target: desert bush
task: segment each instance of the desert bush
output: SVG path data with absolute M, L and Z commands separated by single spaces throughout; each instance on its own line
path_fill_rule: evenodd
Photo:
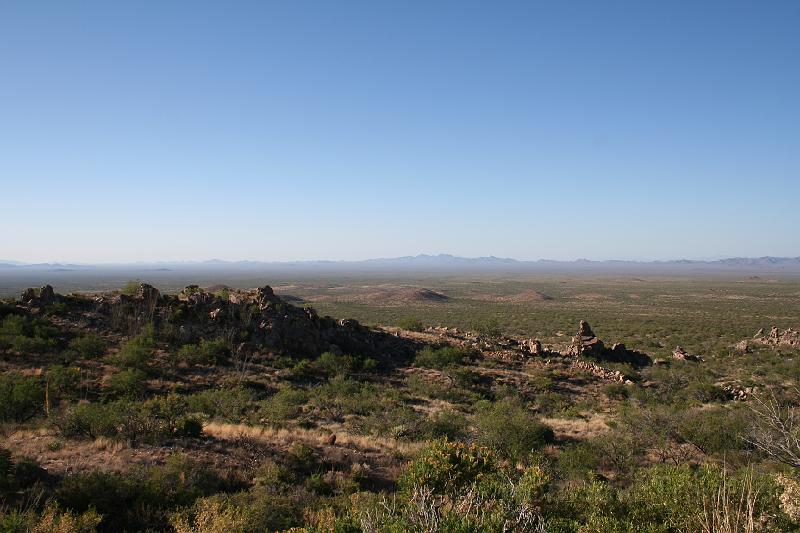
M 260 419 L 277 425 L 281 425 L 290 420 L 296 418 L 302 413 L 303 407 L 308 401 L 308 393 L 300 389 L 289 387 L 285 387 L 280 389 L 272 396 L 266 400 L 262 401 L 258 413 Z
M 412 394 L 433 399 L 445 400 L 455 403 L 472 403 L 480 398 L 480 396 L 456 386 L 447 379 L 431 379 L 430 377 L 415 373 L 408 376 L 405 380 L 405 384 Z
M 73 513 L 69 511 L 62 511 L 57 504 L 49 503 L 41 513 L 37 513 L 31 508 L 21 510 L 17 509 L 7 510 L 0 509 L 0 531 L 7 533 L 95 533 L 101 521 L 99 514 L 92 509 L 80 514 Z
M 685 394 L 687 398 L 696 402 L 704 403 L 717 402 L 721 402 L 727 400 L 727 394 L 722 388 L 708 381 L 694 381 L 687 386 L 685 390 Z
M 68 407 L 60 417 L 54 419 L 54 423 L 65 437 L 85 437 L 93 439 L 103 436 L 110 437 L 116 434 L 119 415 L 115 403 L 108 404 L 84 402 Z
M 201 413 L 213 418 L 237 422 L 243 420 L 249 412 L 253 410 L 256 406 L 254 393 L 249 389 L 242 387 L 210 389 L 186 397 L 189 412 Z
M 138 399 L 144 397 L 147 387 L 147 374 L 142 370 L 138 368 L 127 368 L 111 375 L 107 380 L 105 384 L 105 390 L 111 397 L 118 398 L 124 397 Z
M 421 416 L 410 406 L 402 404 L 392 405 L 363 417 L 354 417 L 347 421 L 347 427 L 355 433 L 366 435 L 372 435 L 389 436 L 396 439 L 415 440 L 422 438 Z
M 202 338 L 198 344 L 191 344 L 182 346 L 178 351 L 176 355 L 176 360 L 191 364 L 212 365 L 222 364 L 227 361 L 230 355 L 230 348 L 225 340 L 220 338 L 210 341 Z
M 368 415 L 381 410 L 387 403 L 396 401 L 397 392 L 390 389 L 381 388 L 373 384 L 358 381 L 339 375 L 330 379 L 325 383 L 309 390 L 309 403 L 318 413 L 335 418 L 340 418 L 346 415 Z
M 488 319 L 481 322 L 473 322 L 472 329 L 482 336 L 493 338 L 498 338 L 502 336 L 503 332 L 499 322 L 497 319 Z
M 450 346 L 439 347 L 441 348 L 426 347 L 417 353 L 415 359 L 415 364 L 419 366 L 431 368 L 442 369 L 450 365 L 456 365 L 463 364 L 465 358 L 473 357 L 473 353 L 470 349 Z
M 475 444 L 453 443 L 441 438 L 433 442 L 409 464 L 399 481 L 400 487 L 408 493 L 415 487 L 426 487 L 435 494 L 453 497 L 468 487 L 474 485 L 481 485 L 485 486 L 494 481 L 495 477 L 499 472 L 499 457 L 489 448 Z
M 733 409 L 725 407 L 719 407 L 711 409 L 693 409 L 683 412 L 680 417 L 677 430 L 682 439 L 692 444 L 704 454 L 723 454 L 748 449 L 750 446 L 745 439 L 748 427 L 748 422 L 746 414 L 743 409 Z
M 56 347 L 58 331 L 41 319 L 31 319 L 18 315 L 8 315 L 0 323 L 0 349 L 7 348 L 23 353 L 46 352 Z
M 419 438 L 427 440 L 432 440 L 445 438 L 451 441 L 456 441 L 465 439 L 468 435 L 469 425 L 467 418 L 461 413 L 451 410 L 443 410 L 432 414 L 420 422 L 416 429 L 416 433 Z
M 293 527 L 303 525 L 303 509 L 309 502 L 294 496 L 270 493 L 256 489 L 232 494 L 222 494 L 199 499 L 191 507 L 185 508 L 173 514 L 171 520 L 172 525 L 178 533 L 242 533 L 268 531 L 288 531 Z M 304 529 L 291 530 L 301 533 Z
M 231 490 L 235 486 L 206 467 L 181 455 L 170 456 L 163 466 L 135 469 L 127 475 L 103 472 L 91 472 L 67 476 L 56 490 L 56 499 L 67 508 L 80 512 L 95 509 L 103 518 L 99 530 L 106 532 L 129 531 L 168 531 L 170 514 L 179 508 L 190 506 L 199 498 L 221 491 Z
M 47 370 L 46 379 L 48 389 L 49 397 L 53 400 L 57 401 L 64 398 L 77 397 L 80 392 L 81 375 L 79 369 L 74 367 L 65 367 L 61 365 L 54 365 Z
M 193 507 L 181 510 L 173 514 L 170 519 L 170 523 L 176 533 L 244 533 L 247 522 L 244 510 L 238 507 L 230 505 L 224 505 L 222 498 L 205 498 L 197 501 Z
M 15 373 L 0 374 L 0 421 L 10 421 L 23 422 L 37 415 L 44 409 L 44 389 L 37 378 Z
M 126 441 L 133 446 L 142 442 L 157 443 L 173 437 L 196 437 L 202 432 L 202 426 L 198 420 L 188 412 L 187 402 L 175 394 L 140 402 L 123 399 L 107 403 L 81 403 L 69 407 L 54 423 L 65 437 L 86 437 L 90 438 L 107 437 Z
M 128 340 L 122 347 L 119 352 L 111 359 L 114 364 L 122 368 L 135 368 L 144 370 L 148 364 L 154 357 L 155 340 L 152 327 L 148 326 L 142 332 Z
M 398 322 L 398 326 L 403 329 L 416 332 L 421 332 L 425 329 L 424 325 L 421 320 L 415 317 L 406 317 Z
M 496 450 L 501 456 L 514 460 L 524 460 L 531 452 L 540 448 L 545 444 L 553 441 L 554 437 L 552 429 L 537 421 L 522 401 L 517 397 L 512 396 L 504 398 L 493 403 L 485 402 L 477 406 L 475 420 L 478 431 L 477 442 Z
M 123 284 L 120 290 L 121 293 L 128 296 L 134 296 L 138 294 L 140 289 L 141 284 L 141 280 L 129 280 Z
M 86 359 L 92 359 L 100 356 L 104 354 L 106 349 L 106 344 L 104 340 L 95 334 L 87 334 L 71 339 L 69 343 L 69 349 L 76 353 L 80 357 Z
M 616 400 L 623 400 L 629 397 L 629 387 L 623 383 L 616 382 L 614 383 L 609 383 L 603 387 L 603 392 L 609 399 Z

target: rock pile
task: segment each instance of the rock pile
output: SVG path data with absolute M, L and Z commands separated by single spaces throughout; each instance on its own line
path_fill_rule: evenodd
M 619 371 L 613 371 L 591 362 L 578 359 L 575 359 L 572 366 L 589 372 L 598 377 L 605 380 L 617 382 L 622 382 L 626 384 L 634 384 L 631 380 L 627 379 L 623 373 Z
M 736 401 L 743 401 L 747 400 L 749 396 L 757 392 L 757 387 L 748 387 L 742 388 L 732 385 L 727 385 L 722 388 L 726 393 L 729 399 Z
M 22 294 L 21 299 L 22 303 L 30 308 L 41 308 L 56 303 L 57 299 L 56 295 L 52 286 L 49 284 L 39 288 L 27 288 Z
M 611 349 L 607 348 L 601 340 L 596 336 L 587 322 L 583 320 L 580 323 L 578 333 L 573 337 L 567 353 L 573 357 L 584 356 L 590 357 L 598 361 L 605 361 L 627 363 L 637 366 L 646 366 L 652 364 L 651 358 L 647 355 L 637 351 L 627 349 L 624 344 L 619 343 L 615 343 Z
M 762 344 L 774 346 L 786 346 L 800 348 L 800 331 L 796 331 L 791 328 L 781 331 L 776 326 L 772 326 L 768 335 L 765 335 L 762 327 L 753 337 L 753 341 Z
M 595 335 L 590 326 L 585 320 L 581 320 L 579 326 L 579 331 L 572 339 L 568 354 L 575 356 L 584 355 L 598 357 L 602 355 L 605 350 L 603 342 Z
M 681 346 L 677 346 L 672 355 L 673 359 L 680 360 L 695 362 L 703 362 L 704 360 L 701 356 L 687 353 Z

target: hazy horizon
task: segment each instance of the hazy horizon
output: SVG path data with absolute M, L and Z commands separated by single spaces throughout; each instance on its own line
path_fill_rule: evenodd
M 615 257 L 595 258 L 579 257 L 568 259 L 555 259 L 546 257 L 536 258 L 526 258 L 504 257 L 494 255 L 469 257 L 446 253 L 430 254 L 422 253 L 412 255 L 388 257 L 368 257 L 352 259 L 333 259 L 323 258 L 298 260 L 294 259 L 265 260 L 255 259 L 225 259 L 214 257 L 203 259 L 177 260 L 164 259 L 149 261 L 63 261 L 59 260 L 37 261 L 21 261 L 15 258 L 0 258 L 0 264 L 24 266 L 50 265 L 111 266 L 151 265 L 185 265 L 255 263 L 271 264 L 292 263 L 356 263 L 386 261 L 394 261 L 408 259 L 450 259 L 471 261 L 488 260 L 508 261 L 521 263 L 544 262 L 572 263 L 581 261 L 598 262 L 620 262 L 643 263 L 674 262 L 686 261 L 695 262 L 712 262 L 736 259 L 754 260 L 763 259 L 800 259 L 800 256 L 781 256 L 771 255 L 759 256 L 677 257 L 668 259 L 626 258 Z

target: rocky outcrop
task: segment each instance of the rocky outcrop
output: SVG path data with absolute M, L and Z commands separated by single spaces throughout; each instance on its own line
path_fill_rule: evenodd
M 627 349 L 624 344 L 616 343 L 610 349 L 595 335 L 587 321 L 581 320 L 578 333 L 573 337 L 567 354 L 575 357 L 582 356 L 590 357 L 600 362 L 606 361 L 611 362 L 629 363 L 635 366 L 646 366 L 652 364 L 652 359 L 646 354 L 633 350 Z
M 579 326 L 579 331 L 572 339 L 568 352 L 569 355 L 577 356 L 582 355 L 597 357 L 601 356 L 606 351 L 603 343 L 600 339 L 596 337 L 587 321 L 581 320 Z
M 786 346 L 796 348 L 800 348 L 800 331 L 796 331 L 791 328 L 782 331 L 775 326 L 772 326 L 768 335 L 765 334 L 763 328 L 756 332 L 752 340 L 753 342 L 771 346 Z
M 747 339 L 744 339 L 736 344 L 734 347 L 736 350 L 742 354 L 747 354 L 751 352 L 750 348 L 749 343 Z
M 306 357 L 314 357 L 325 351 L 368 355 L 381 359 L 410 357 L 419 347 L 416 343 L 365 327 L 354 320 L 338 320 L 328 317 L 320 317 L 311 307 L 297 308 L 277 297 L 269 286 L 243 291 L 223 291 L 217 294 L 207 292 L 195 285 L 189 286 L 176 295 L 163 295 L 153 286 L 142 283 L 134 293 L 120 294 L 106 294 L 90 297 L 52 295 L 52 290 L 26 291 L 25 306 L 40 305 L 43 300 L 62 298 L 75 308 L 86 303 L 91 307 L 90 313 L 101 328 L 108 328 L 126 334 L 133 334 L 150 324 L 160 337 L 178 343 L 195 343 L 202 339 L 222 338 L 243 353 L 272 353 Z
M 748 397 L 752 395 L 758 391 L 757 387 L 741 387 L 734 385 L 727 385 L 723 387 L 728 399 L 735 401 L 744 401 L 748 399 Z
M 529 339 L 526 344 L 527 349 L 530 354 L 534 356 L 541 356 L 544 352 L 542 344 L 539 340 L 535 339 Z
M 701 362 L 705 360 L 699 355 L 690 354 L 684 350 L 681 346 L 677 346 L 672 355 L 673 359 L 686 361 L 697 362 Z
M 21 300 L 23 304 L 31 308 L 39 308 L 51 305 L 57 301 L 56 295 L 52 286 L 49 284 L 39 288 L 29 288 L 24 291 L 21 296 Z
M 632 384 L 634 383 L 621 372 L 604 368 L 598 364 L 587 361 L 577 359 L 573 361 L 572 366 L 589 372 L 599 378 L 608 381 L 621 382 L 627 384 Z

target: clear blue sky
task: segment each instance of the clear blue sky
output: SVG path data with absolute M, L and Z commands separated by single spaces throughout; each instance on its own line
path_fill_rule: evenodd
M 625 258 L 650 259 L 800 254 L 800 1 L 420 2 L 38 2 L 0 2 L 0 258 L 30 261 L 110 261 L 222 259 L 353 259 L 425 253 L 508 256 L 523 259 Z

